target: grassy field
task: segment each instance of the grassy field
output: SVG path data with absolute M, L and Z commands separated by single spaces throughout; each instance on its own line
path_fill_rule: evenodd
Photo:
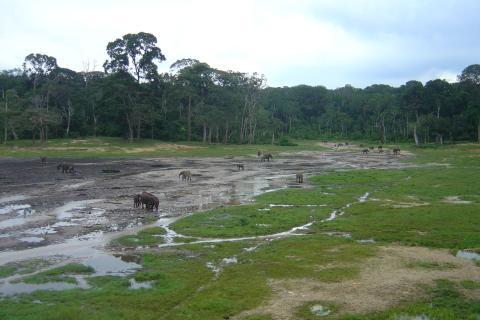
M 0 300 L 0 319 L 224 319 L 267 304 L 282 291 L 271 289 L 283 281 L 306 281 L 313 286 L 313 292 L 321 292 L 324 288 L 362 283 L 362 272 L 372 259 L 386 260 L 389 256 L 380 256 L 390 247 L 423 248 L 445 258 L 437 261 L 424 257 L 402 261 L 402 269 L 408 273 L 439 274 L 439 279 L 412 285 L 411 294 L 386 309 L 357 313 L 344 309 L 346 304 L 331 291 L 332 299 L 308 299 L 294 307 L 290 316 L 294 319 L 478 319 L 480 315 L 480 281 L 473 279 L 450 279 L 441 275 L 459 273 L 465 266 L 446 260 L 459 249 L 480 250 L 480 148 L 473 145 L 458 145 L 436 148 L 407 148 L 417 156 L 411 160 L 419 167 L 399 170 L 358 170 L 331 172 L 310 179 L 313 189 L 286 189 L 261 195 L 252 204 L 224 207 L 183 218 L 171 226 L 176 232 L 197 238 L 226 238 L 274 234 L 311 222 L 315 223 L 302 235 L 268 241 L 261 239 L 214 243 L 189 243 L 164 250 L 158 248 L 165 230 L 157 227 L 115 240 L 111 245 L 136 256 L 143 269 L 128 277 L 86 276 L 91 289 L 54 292 L 40 291 L 16 297 L 7 297 Z M 31 281 L 38 282 L 91 272 L 74 266 L 37 274 Z M 247 314 L 241 319 L 260 320 L 275 319 L 275 311 Z M 154 286 L 150 289 L 131 290 L 128 285 L 131 276 L 137 281 L 150 281 Z M 0 276 L 18 272 L 19 266 L 8 265 L 0 268 Z M 335 220 L 321 222 L 334 210 L 345 212 Z M 324 316 L 311 311 L 317 305 L 321 305 L 330 312 Z M 480 273 L 480 267 L 468 261 L 464 264 Z M 141 251 L 131 250 L 138 245 L 151 248 Z M 287 288 L 294 294 L 302 288 Z M 363 202 L 358 200 L 367 193 L 369 197 Z M 374 240 L 365 244 L 356 240 Z M 247 154 L 255 150 L 245 149 Z
M 183 142 L 167 142 L 147 139 L 135 140 L 131 143 L 124 139 L 107 137 L 96 137 L 98 138 L 76 139 L 50 139 L 46 144 L 41 145 L 38 141 L 34 146 L 30 140 L 11 141 L 6 145 L 0 144 L 0 157 L 36 157 L 45 156 L 54 158 L 55 157 L 83 158 L 98 157 L 190 157 L 196 156 L 201 157 L 214 157 L 235 156 L 256 155 L 259 150 L 272 153 L 283 152 L 292 152 L 306 150 L 322 150 L 326 149 L 317 141 L 309 140 L 294 141 L 298 146 L 256 145 L 239 145 L 205 144 L 198 142 L 193 142 L 189 143 Z

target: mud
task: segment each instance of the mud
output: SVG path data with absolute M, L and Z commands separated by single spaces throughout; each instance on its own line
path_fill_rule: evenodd
M 0 265 L 25 259 L 61 255 L 68 259 L 90 265 L 95 268 L 98 274 L 116 274 L 135 271 L 139 264 L 122 264 L 122 260 L 113 256 L 105 247 L 110 240 L 119 236 L 136 232 L 158 220 L 157 224 L 167 229 L 166 244 L 170 245 L 174 237 L 182 237 L 167 228 L 172 219 L 227 204 L 248 203 L 253 197 L 262 193 L 289 187 L 309 188 L 308 176 L 334 170 L 342 170 L 356 168 L 399 168 L 407 166 L 401 160 L 406 156 L 378 155 L 363 157 L 354 149 L 348 150 L 321 152 L 302 152 L 295 154 L 277 154 L 273 162 L 261 163 L 255 155 L 229 159 L 221 158 L 153 158 L 131 159 L 69 159 L 77 170 L 75 174 L 63 174 L 55 168 L 64 159 L 50 159 L 46 166 L 36 159 L 20 159 L 0 158 Z M 151 192 L 161 200 L 158 212 L 133 208 L 133 196 L 144 191 Z M 178 180 L 178 172 L 186 169 L 192 171 L 192 181 Z M 306 183 L 299 185 L 295 183 L 295 173 L 300 170 L 306 173 Z M 245 164 L 245 171 L 238 171 L 235 165 L 238 161 Z

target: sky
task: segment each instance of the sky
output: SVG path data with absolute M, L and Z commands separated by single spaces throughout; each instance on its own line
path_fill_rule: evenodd
M 103 70 L 102 65 L 107 58 L 106 45 L 128 33 L 149 32 L 157 37 L 159 47 L 167 59 L 159 65 L 160 72 L 168 72 L 170 65 L 179 59 L 194 58 L 219 69 L 264 74 L 270 87 L 278 87 L 305 84 L 315 86 L 321 85 L 331 89 L 349 84 L 361 88 L 374 84 L 385 84 L 399 86 L 410 80 L 426 81 L 438 78 L 453 82 L 467 65 L 480 63 L 480 18 L 480 1 L 476 0 L 296 0 L 243 0 L 239 1 L 147 0 L 126 1 L 122 0 L 42 1 L 12 0 L 0 0 L 0 70 L 19 68 L 29 53 L 41 53 L 56 57 L 59 66 L 79 71 L 90 69 Z

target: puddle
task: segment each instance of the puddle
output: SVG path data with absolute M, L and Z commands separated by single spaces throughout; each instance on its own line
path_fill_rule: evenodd
M 377 242 L 373 239 L 359 239 L 361 240 L 357 240 L 357 243 L 366 244 L 375 243 Z
M 466 250 L 460 250 L 456 252 L 456 257 L 472 260 L 475 260 L 480 261 L 480 253 L 475 252 Z
M 236 264 L 238 262 L 236 256 L 234 256 L 230 258 L 226 258 L 222 259 L 222 264 L 226 265 L 231 264 Z
M 24 238 L 19 238 L 20 241 L 31 243 L 38 243 L 43 241 L 46 239 L 39 237 L 22 237 Z
M 258 244 L 257 246 L 249 247 L 242 249 L 246 252 L 251 252 L 255 251 L 258 247 Z
M 14 212 L 19 215 L 25 215 L 29 214 L 34 213 L 34 210 L 32 210 L 30 205 L 26 204 L 22 204 L 20 205 L 7 205 L 1 208 L 0 209 L 0 215 L 12 213 Z
M 93 199 L 89 200 L 72 201 L 62 206 L 55 209 L 53 213 L 55 214 L 58 220 L 64 220 L 70 218 L 72 218 L 74 213 L 74 212 L 71 211 L 77 211 L 85 208 L 90 204 L 98 202 L 103 201 L 103 199 Z
M 91 255 L 85 258 L 82 263 L 95 269 L 94 275 L 97 276 L 111 275 L 122 276 L 133 273 L 138 270 L 141 269 L 141 265 L 133 262 L 126 262 L 119 258 L 100 251 L 96 251 Z
M 129 289 L 133 290 L 144 289 L 151 289 L 153 286 L 153 281 L 148 281 L 138 282 L 133 278 L 132 277 L 129 281 L 130 285 Z
M 11 202 L 20 201 L 25 200 L 30 198 L 30 196 L 26 195 L 14 195 L 16 196 L 11 196 L 1 197 L 0 200 L 0 204 Z
M 26 230 L 25 232 L 26 234 L 35 235 L 39 235 L 54 234 L 58 232 L 51 226 L 49 225 L 47 226 L 39 227 Z
M 67 283 L 63 282 L 52 282 L 41 284 L 12 283 L 6 282 L 0 286 L 0 294 L 8 296 L 18 294 L 26 294 L 41 290 L 59 291 L 64 290 L 80 288 L 78 284 Z
M 17 226 L 24 224 L 27 220 L 24 218 L 14 218 L 10 219 L 4 220 L 0 222 L 0 229 L 4 229 Z
M 340 212 L 336 210 L 332 211 L 334 212 L 331 212 L 329 217 L 325 219 L 321 220 L 321 222 L 326 222 L 331 221 L 335 219 L 340 215 L 341 215 L 341 212 Z
M 368 198 L 370 194 L 371 193 L 367 192 L 365 194 L 358 198 L 358 202 L 362 203 L 363 202 L 367 201 Z
M 441 201 L 445 203 L 456 204 L 471 204 L 472 202 L 473 201 L 461 200 L 459 196 L 447 196 L 449 197 L 445 197 L 444 200 Z
M 216 266 L 215 266 L 213 262 L 207 262 L 206 265 L 206 267 L 212 270 L 212 271 L 215 275 L 217 277 L 221 271 L 221 268 Z
M 86 182 L 75 183 L 77 184 L 72 184 L 64 186 L 61 190 L 70 190 L 79 188 L 93 183 L 95 181 L 84 181 Z
M 322 305 L 318 305 L 318 304 L 310 307 L 310 310 L 313 315 L 321 317 L 328 316 L 331 312 L 332 311 Z

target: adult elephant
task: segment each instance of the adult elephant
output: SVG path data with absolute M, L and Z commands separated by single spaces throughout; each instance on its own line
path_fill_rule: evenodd
M 146 192 L 142 192 L 141 197 L 142 209 L 145 204 L 145 208 L 148 209 L 153 210 L 154 206 L 157 212 L 158 211 L 159 203 L 159 199 L 154 195 L 150 193 Z

